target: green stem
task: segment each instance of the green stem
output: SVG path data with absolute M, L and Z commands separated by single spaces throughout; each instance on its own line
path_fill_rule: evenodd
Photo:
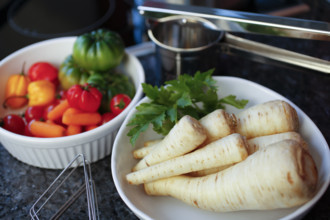
M 25 75 L 24 71 L 26 62 L 24 60 L 22 67 L 22 69 L 20 75 L 25 76 Z

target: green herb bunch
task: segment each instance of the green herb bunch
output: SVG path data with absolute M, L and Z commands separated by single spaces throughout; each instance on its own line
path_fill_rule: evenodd
M 193 76 L 185 74 L 178 77 L 178 79 L 165 82 L 165 85 L 159 87 L 144 83 L 142 85 L 144 93 L 150 100 L 150 102 L 142 103 L 136 107 L 137 111 L 127 125 L 132 127 L 128 133 L 132 145 L 134 146 L 136 141 L 140 134 L 146 130 L 151 123 L 154 131 L 165 136 L 167 135 L 174 125 L 185 115 L 189 115 L 197 119 L 199 119 L 211 112 L 217 109 L 224 109 L 226 103 L 240 109 L 245 107 L 248 101 L 249 100 L 238 100 L 233 94 L 219 99 L 218 94 L 218 89 L 216 85 L 216 82 L 212 77 L 214 69 L 202 73 L 199 71 Z

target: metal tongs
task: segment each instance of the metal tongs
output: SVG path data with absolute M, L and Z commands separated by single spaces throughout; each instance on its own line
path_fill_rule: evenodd
M 325 73 L 330 73 L 330 62 L 325 60 L 290 51 L 272 46 L 249 40 L 235 36 L 228 33 L 242 33 L 257 34 L 286 37 L 314 40 L 330 41 L 330 24 L 326 22 L 313 21 L 309 20 L 282 17 L 251 13 L 228 10 L 197 6 L 177 5 L 160 2 L 147 1 L 143 5 L 138 7 L 139 12 L 146 17 L 148 28 L 151 29 L 156 25 L 162 22 L 162 18 L 175 15 L 182 15 L 192 17 L 198 17 L 206 19 L 213 23 L 217 28 L 211 31 L 225 32 L 224 33 L 220 43 L 222 52 L 231 55 L 239 55 L 253 59 L 258 61 L 274 63 L 287 64 L 310 69 Z

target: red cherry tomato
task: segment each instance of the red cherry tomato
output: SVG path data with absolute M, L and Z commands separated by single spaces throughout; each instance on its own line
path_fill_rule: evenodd
M 42 120 L 45 119 L 44 115 L 44 111 L 45 107 L 43 106 L 30 106 L 26 109 L 25 114 L 25 118 L 27 122 L 29 122 L 34 119 L 40 121 L 38 120 Z
M 66 99 L 67 91 L 65 90 L 60 90 L 57 95 L 58 97 L 56 98 L 62 100 Z
M 32 137 L 35 136 L 31 133 L 30 128 L 29 126 L 32 120 L 25 126 L 24 133 L 25 134 L 23 135 Z
M 107 112 L 103 114 L 102 113 L 102 118 L 101 125 L 106 123 L 116 117 L 116 115 L 112 112 Z
M 117 94 L 111 99 L 110 104 L 110 108 L 112 112 L 116 115 L 120 114 L 129 104 L 131 102 L 131 98 L 128 95 L 124 94 Z
M 47 62 L 36 62 L 30 67 L 28 71 L 28 75 L 31 81 L 42 80 L 48 80 L 55 84 L 56 86 L 59 84 L 58 75 L 58 69 L 51 64 Z
M 44 108 L 43 116 L 46 121 L 48 119 L 47 116 L 50 111 L 57 105 L 57 103 L 53 103 L 49 105 Z
M 43 117 L 46 121 L 48 120 L 47 116 L 50 111 L 61 102 L 57 101 L 55 102 L 54 102 L 44 108 Z M 54 120 L 54 123 L 61 125 L 63 125 L 62 120 L 62 118 L 57 118 L 59 119 Z
M 14 114 L 8 114 L 10 115 L 6 115 L 3 119 L 3 123 L 2 127 L 7 130 L 17 134 L 24 134 L 25 124 L 25 123 L 22 117 L 18 115 Z
M 92 86 L 88 84 L 82 85 L 78 85 L 78 84 L 73 86 L 67 91 L 66 95 L 68 102 L 70 106 L 87 112 L 96 112 L 98 109 L 101 103 L 102 98 L 102 94 L 97 88 Z

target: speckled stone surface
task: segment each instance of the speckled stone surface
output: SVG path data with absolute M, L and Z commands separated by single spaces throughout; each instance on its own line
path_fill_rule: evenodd
M 296 70 L 259 63 L 238 57 L 233 57 L 221 54 L 217 71 L 218 75 L 241 77 L 255 82 L 267 87 L 279 93 L 289 99 L 299 107 L 311 118 L 321 131 L 329 144 L 330 138 L 330 128 L 329 124 L 330 114 L 330 75 L 320 73 L 308 70 Z M 33 167 L 25 164 L 15 159 L 0 144 L 0 219 L 29 219 L 29 208 L 47 188 L 60 172 L 60 170 L 50 170 Z M 96 186 L 98 203 L 100 215 L 100 219 L 138 219 L 127 207 L 118 194 L 114 185 L 112 178 L 110 164 L 110 156 L 109 156 L 91 165 L 93 177 Z M 283 38 L 255 37 L 251 39 L 269 44 L 318 57 L 323 59 L 330 60 L 330 42 L 321 42 L 302 40 L 295 40 Z M 326 219 L 330 219 L 330 195 L 329 188 L 323 196 L 305 217 L 304 220 Z M 86 212 L 87 205 L 86 200 L 83 196 L 71 208 L 69 213 L 66 212 L 63 219 L 88 219 Z M 149 55 L 140 58 L 146 72 L 147 82 L 154 83 L 153 78 L 155 62 L 154 56 Z M 83 171 L 79 168 L 76 174 L 71 181 L 66 182 L 65 188 L 61 193 L 65 195 L 69 193 L 71 188 L 82 180 L 83 176 Z M 64 197 L 57 197 L 52 210 L 58 204 L 62 204 Z M 53 212 L 45 210 L 45 216 Z

